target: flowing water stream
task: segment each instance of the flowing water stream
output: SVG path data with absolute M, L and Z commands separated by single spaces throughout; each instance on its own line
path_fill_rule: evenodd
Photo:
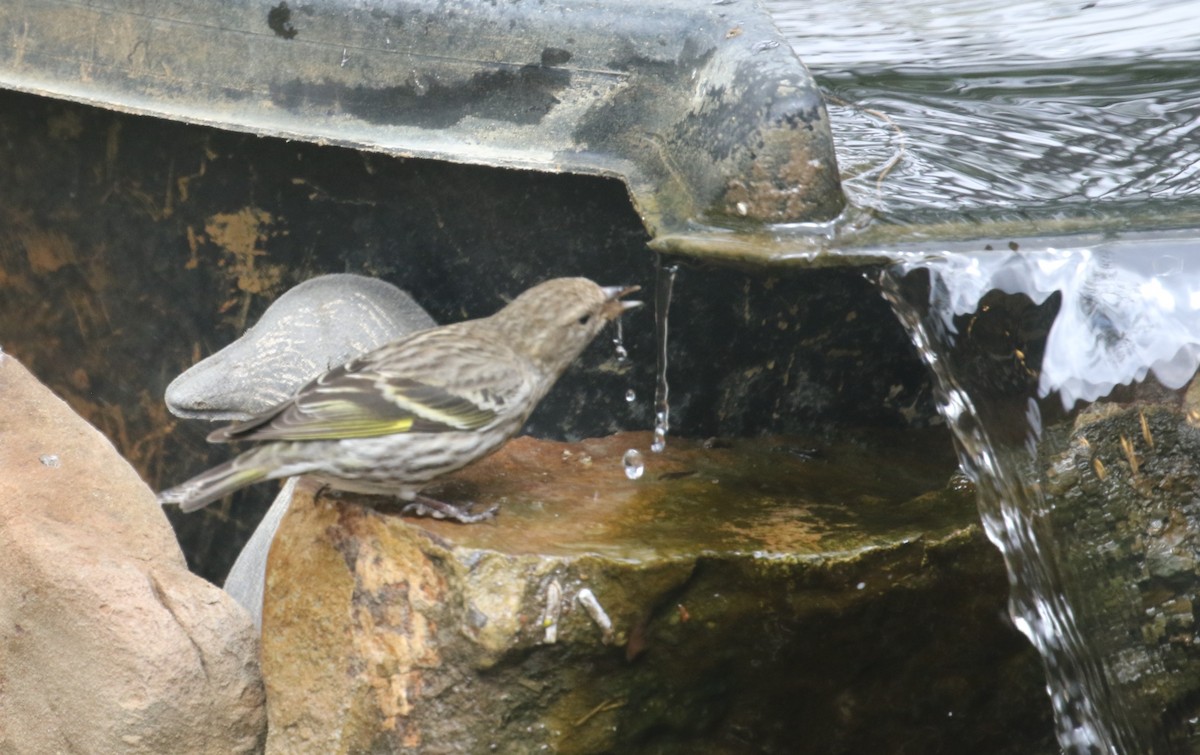
M 1061 744 L 1067 751 L 1118 753 L 1185 751 L 1195 746 L 1196 630 L 1198 534 L 1193 525 L 1200 488 L 1195 452 L 1200 437 L 1192 382 L 1200 357 L 1200 238 L 1177 236 L 1022 252 L 945 253 L 905 259 L 881 275 L 882 288 L 938 382 L 940 410 L 954 433 L 963 469 L 976 481 L 984 529 L 1005 557 L 1011 584 L 1010 611 L 1015 623 L 1042 653 Z
M 1200 381 L 1194 380 L 1200 357 L 1200 39 L 1195 33 L 1197 5 L 1159 0 L 904 3 L 802 3 L 773 0 L 767 6 L 826 92 L 848 195 L 868 224 L 898 231 L 951 224 L 974 243 L 879 243 L 879 255 L 897 261 L 879 276 L 879 284 L 938 382 L 940 411 L 954 434 L 962 468 L 975 480 L 983 526 L 1006 560 L 1011 585 L 1010 616 L 1042 655 L 1060 744 L 1067 753 L 1195 752 L 1200 748 Z M 1049 228 L 1055 233 L 1090 230 L 1086 237 L 1035 238 Z

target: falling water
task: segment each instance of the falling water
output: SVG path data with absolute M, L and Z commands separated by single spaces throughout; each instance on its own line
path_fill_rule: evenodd
M 882 289 L 936 378 L 940 411 L 953 432 L 963 469 L 975 480 L 984 530 L 1004 556 L 1011 584 L 1010 615 L 1043 658 L 1060 743 L 1068 753 L 1126 753 L 1176 751 L 1184 740 L 1194 746 L 1199 662 L 1194 607 L 1200 590 L 1196 452 L 1200 434 L 1200 386 L 1181 395 L 1200 365 L 1200 260 L 1190 239 L 1157 238 L 1130 244 L 1060 250 L 950 254 L 910 259 L 881 274 Z M 1174 534 L 1163 534 L 1166 521 L 1176 522 Z
M 664 452 L 666 445 L 666 436 L 670 428 L 669 411 L 669 390 L 667 374 L 668 362 L 668 318 L 674 283 L 678 270 L 678 264 L 659 264 L 657 274 L 655 300 L 656 345 L 657 349 L 656 356 L 655 418 L 654 435 L 650 450 L 655 453 Z
M 666 449 L 666 436 L 669 430 L 669 388 L 667 375 L 668 357 L 668 318 L 674 283 L 678 270 L 678 264 L 665 264 L 660 261 L 657 270 L 655 297 L 656 358 L 655 413 L 655 422 L 650 452 L 661 453 Z M 624 454 L 623 465 L 626 476 L 632 480 L 639 479 L 644 474 L 645 464 L 642 454 L 635 449 L 630 449 Z M 618 318 L 618 331 L 613 343 L 616 347 L 618 361 L 623 361 L 627 355 L 622 342 L 622 334 Z M 626 401 L 631 404 L 636 401 L 636 392 L 630 388 L 625 395 Z
M 628 351 L 624 345 L 623 334 L 623 319 L 618 317 L 615 321 L 616 332 L 613 339 L 613 344 L 615 353 L 615 357 L 618 364 L 624 363 L 628 358 Z
M 628 449 L 624 455 L 622 461 L 626 477 L 631 480 L 642 478 L 645 468 L 643 455 L 635 449 Z
M 1010 469 L 993 445 L 969 394 L 960 387 L 939 345 L 941 333 L 900 297 L 898 277 L 886 273 L 881 280 L 885 293 L 936 379 L 939 409 L 954 434 L 961 465 L 976 486 L 983 523 L 988 537 L 1004 553 L 1010 584 L 1009 612 L 1018 628 L 1034 643 L 1043 659 L 1058 728 L 1058 740 L 1067 751 L 1117 753 L 1116 734 L 1110 733 L 1098 708 L 1106 696 L 1101 669 L 1090 660 L 1070 607 L 1063 599 L 1053 561 L 1040 556 L 1048 549 L 1047 537 L 1037 532 L 1037 510 L 1043 505 L 1034 486 L 1025 483 L 1019 470 Z

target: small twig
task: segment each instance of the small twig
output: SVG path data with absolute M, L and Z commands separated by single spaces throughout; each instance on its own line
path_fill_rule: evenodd
M 612 641 L 613 633 L 613 626 L 612 622 L 594 594 L 590 589 L 584 588 L 579 591 L 576 598 L 588 614 L 602 631 L 602 642 L 607 645 Z
M 543 644 L 554 644 L 557 640 L 558 624 L 562 609 L 562 590 L 558 579 L 554 579 L 548 584 L 547 591 L 546 604 L 541 623 L 544 629 Z
M 895 153 L 882 166 L 876 181 L 876 191 L 882 193 L 882 184 L 887 176 L 903 158 L 906 152 L 906 137 L 903 131 L 888 114 L 876 109 L 866 108 L 826 93 L 826 99 L 834 104 L 855 109 L 868 115 L 883 121 L 894 131 L 898 138 L 898 144 Z M 867 170 L 857 174 L 849 176 L 846 180 L 851 180 L 867 173 Z
M 573 723 L 577 727 L 581 726 L 595 716 L 601 713 L 617 709 L 627 704 L 626 700 L 619 698 L 614 698 L 600 703 L 583 716 Z
M 887 176 L 903 158 L 906 151 L 906 138 L 904 133 L 891 117 L 881 111 L 870 109 L 863 109 L 864 113 L 883 119 L 893 130 L 898 138 L 897 149 L 891 158 L 885 162 L 876 182 L 876 190 L 882 192 L 882 183 Z

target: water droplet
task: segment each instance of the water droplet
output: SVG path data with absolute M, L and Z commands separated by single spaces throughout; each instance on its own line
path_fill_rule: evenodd
M 656 427 L 654 431 L 654 438 L 649 449 L 654 453 L 661 453 L 665 450 L 666 444 L 665 438 L 666 434 L 665 430 L 660 427 Z
M 1153 266 L 1155 276 L 1160 277 L 1165 277 L 1182 273 L 1183 269 L 1183 259 L 1172 255 L 1162 255 L 1154 261 Z
M 636 392 L 632 389 L 628 389 L 625 395 L 625 400 L 629 403 L 633 403 L 636 399 Z
M 623 462 L 626 477 L 631 480 L 639 479 L 643 475 L 645 467 L 643 457 L 641 453 L 635 449 L 628 449 L 624 455 Z
M 616 318 L 616 334 L 613 341 L 617 363 L 622 363 L 628 359 L 628 353 L 623 344 L 623 327 L 621 318 Z
M 661 453 L 665 450 L 666 444 L 666 437 L 669 427 L 669 421 L 667 411 L 657 411 L 655 419 L 655 425 L 653 433 L 653 440 L 649 449 L 654 453 Z
M 417 71 L 413 70 L 411 74 L 409 82 L 411 86 L 411 90 L 419 97 L 424 96 L 428 90 L 428 86 L 427 82 L 423 80 Z

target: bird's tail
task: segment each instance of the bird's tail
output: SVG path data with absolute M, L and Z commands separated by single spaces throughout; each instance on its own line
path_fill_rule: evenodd
M 157 497 L 160 505 L 177 504 L 184 513 L 200 509 L 240 488 L 268 479 L 274 467 L 263 464 L 261 460 L 260 447 L 246 452 L 235 458 L 219 465 L 179 485 L 159 493 Z

